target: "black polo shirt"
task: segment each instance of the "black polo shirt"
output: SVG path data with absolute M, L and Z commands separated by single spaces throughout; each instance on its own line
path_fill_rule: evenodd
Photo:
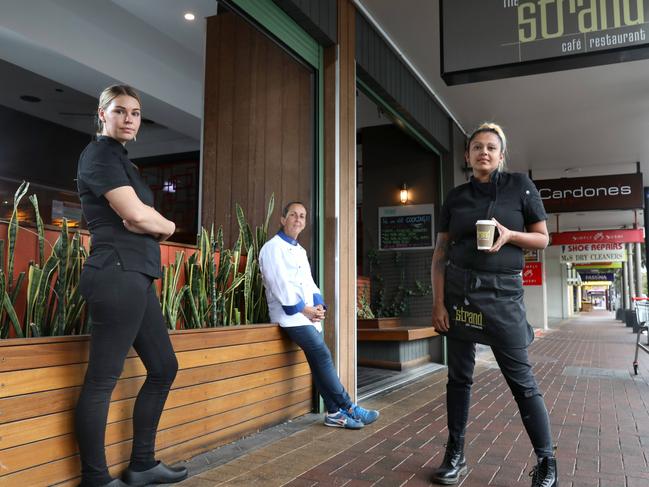
M 495 255 L 477 249 L 475 224 L 477 220 L 495 218 L 508 229 L 523 232 L 526 226 L 548 218 L 537 189 L 527 175 L 518 173 L 494 172 L 489 183 L 480 183 L 472 177 L 469 182 L 459 186 L 450 191 L 441 209 L 439 231 L 449 233 L 449 260 L 458 267 L 480 271 L 514 274 L 522 271 L 524 262 L 522 248 L 511 244 L 506 244 Z
M 104 194 L 110 190 L 124 186 L 132 186 L 136 194 L 144 204 L 153 207 L 154 201 L 153 193 L 140 176 L 137 167 L 127 158 L 127 151 L 123 145 L 111 137 L 101 136 L 86 147 L 80 157 L 78 165 L 77 182 L 82 208 L 91 236 L 91 251 L 85 265 L 100 268 L 109 256 L 116 252 L 124 270 L 137 271 L 155 278 L 160 277 L 161 267 L 159 242 L 152 236 L 130 232 L 124 226 L 121 218 L 110 206 Z

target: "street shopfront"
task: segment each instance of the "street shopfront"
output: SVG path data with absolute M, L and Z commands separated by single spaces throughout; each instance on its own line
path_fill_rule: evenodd
M 63 219 L 81 230 L 66 237 L 82 259 L 88 240 L 79 217 L 75 180 L 77 156 L 95 132 L 91 122 L 100 90 L 115 79 L 132 85 L 143 94 L 143 132 L 128 151 L 147 180 L 164 215 L 179 221 L 179 241 L 162 245 L 163 262 L 170 269 L 182 269 L 183 261 L 208 247 L 196 248 L 194 235 L 202 228 L 223 227 L 223 251 L 234 249 L 243 219 L 252 229 L 263 226 L 272 195 L 276 204 L 269 218 L 268 233 L 279 225 L 279 207 L 289 200 L 303 200 L 309 208 L 308 230 L 302 240 L 329 308 L 324 332 L 344 386 L 356 397 L 357 344 L 356 315 L 357 291 L 357 160 L 356 92 L 359 86 L 390 115 L 395 126 L 436 158 L 429 177 L 434 188 L 426 202 L 438 208 L 446 191 L 461 180 L 464 134 L 438 105 L 424 83 L 403 61 L 359 4 L 350 0 L 324 0 L 311 10 L 308 2 L 285 0 L 188 1 L 202 27 L 190 35 L 173 26 L 177 12 L 161 9 L 157 18 L 133 3 L 105 2 L 97 12 L 84 0 L 63 3 L 45 0 L 37 13 L 28 1 L 4 7 L 0 25 L 0 69 L 11 87 L 0 107 L 0 116 L 15 121 L 0 137 L 4 151 L 0 167 L 3 219 L 12 217 L 13 196 L 23 177 L 32 184 L 14 215 L 21 225 L 15 244 L 15 274 L 6 291 L 15 291 L 16 320 L 2 316 L 7 332 L 0 342 L 2 387 L 0 409 L 11 412 L 0 419 L 1 484 L 37 486 L 57 482 L 73 483 L 79 469 L 72 429 L 72 412 L 88 357 L 85 329 L 71 322 L 68 330 L 77 330 L 74 336 L 46 336 L 57 327 L 25 325 L 26 291 L 18 276 L 51 255 L 50 245 L 62 236 Z M 163 416 L 159 437 L 162 459 L 171 463 L 320 407 L 303 357 L 274 324 L 247 322 L 246 314 L 231 314 L 227 327 L 205 328 L 205 322 L 190 330 L 176 315 L 168 316 L 182 371 Z M 133 397 L 142 379 L 142 363 L 132 354 L 112 400 L 107 439 L 108 460 L 113 472 L 122 468 L 128 456 Z M 37 194 L 45 226 L 42 241 L 32 233 L 37 230 L 30 194 Z M 387 71 L 375 64 L 377 58 L 392 66 Z M 40 140 L 60 143 L 33 144 L 35 130 Z M 172 297 L 182 283 L 168 287 Z M 5 226 L 2 231 L 5 248 L 9 237 Z M 46 112 L 45 106 L 58 106 L 56 113 Z M 399 183 L 383 191 L 401 190 Z M 230 410 L 246 412 L 235 417 Z M 41 256 L 40 241 L 47 248 Z

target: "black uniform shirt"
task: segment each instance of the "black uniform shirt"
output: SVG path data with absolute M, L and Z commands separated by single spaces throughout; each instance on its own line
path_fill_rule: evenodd
M 141 178 L 136 167 L 127 157 L 127 151 L 121 143 L 107 136 L 100 136 L 86 147 L 80 156 L 78 166 L 77 183 L 83 211 L 91 236 L 91 251 L 85 265 L 101 268 L 105 260 L 116 251 L 125 270 L 137 271 L 155 278 L 160 277 L 161 267 L 159 242 L 152 236 L 130 232 L 124 226 L 121 218 L 110 206 L 104 194 L 113 189 L 124 186 L 132 186 L 137 195 L 144 204 L 153 207 L 154 200 L 153 193 Z
M 524 262 L 522 248 L 507 243 L 496 253 L 492 254 L 477 249 L 475 221 L 494 217 L 507 228 L 514 231 L 525 231 L 526 226 L 548 218 L 538 191 L 532 181 L 525 174 L 501 172 L 492 173 L 490 182 L 480 183 L 472 177 L 469 182 L 459 186 L 450 191 L 441 209 L 439 231 L 449 233 L 449 260 L 458 267 L 480 271 L 514 274 L 522 271 Z

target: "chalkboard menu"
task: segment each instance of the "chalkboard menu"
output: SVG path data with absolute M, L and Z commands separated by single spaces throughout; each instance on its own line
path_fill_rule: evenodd
M 416 249 L 433 249 L 433 241 L 434 205 L 411 205 L 407 206 L 379 207 L 379 250 Z

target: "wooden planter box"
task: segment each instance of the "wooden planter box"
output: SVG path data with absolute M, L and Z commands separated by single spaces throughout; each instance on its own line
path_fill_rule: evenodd
M 312 390 L 309 366 L 302 351 L 285 336 L 277 325 L 247 325 L 243 326 L 170 332 L 179 363 L 179 371 L 162 414 L 156 443 L 157 457 L 168 463 L 177 462 L 254 432 L 309 412 L 312 408 Z M 73 427 L 74 409 L 87 365 L 88 336 L 61 337 L 1 340 L 0 348 L 0 486 L 43 486 L 52 485 L 77 486 L 80 467 Z M 111 473 L 116 476 L 127 466 L 131 449 L 132 413 L 135 397 L 145 378 L 145 368 L 132 349 L 112 397 L 106 433 L 106 456 Z

